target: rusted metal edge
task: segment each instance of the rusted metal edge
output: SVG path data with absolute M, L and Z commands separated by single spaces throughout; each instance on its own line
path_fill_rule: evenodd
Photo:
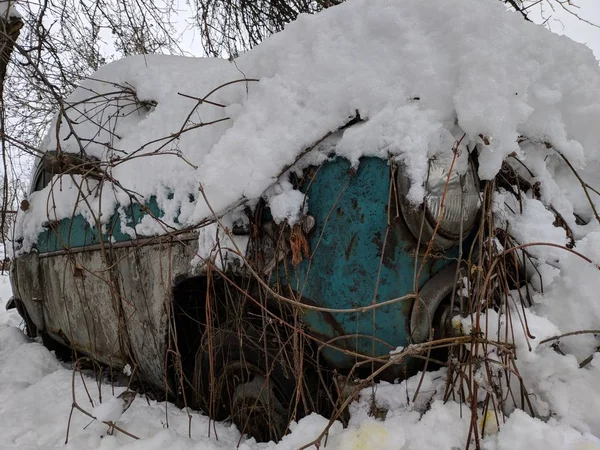
M 70 248 L 48 252 L 41 253 L 37 254 L 39 258 L 50 257 L 83 252 L 99 250 L 103 247 L 116 248 L 125 248 L 151 245 L 161 243 L 177 241 L 188 241 L 198 239 L 198 232 L 185 232 L 180 234 L 174 233 L 147 238 L 143 238 L 113 243 L 108 242 L 100 244 L 94 244 L 80 247 Z

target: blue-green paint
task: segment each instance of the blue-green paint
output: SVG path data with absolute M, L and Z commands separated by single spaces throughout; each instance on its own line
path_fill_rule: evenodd
M 46 230 L 38 235 L 37 250 L 41 253 L 83 247 L 100 243 L 100 238 L 104 242 L 108 242 L 112 238 L 113 242 L 129 241 L 138 237 L 130 235 L 122 229 L 120 216 L 116 211 L 104 225 L 104 233 L 100 234 L 97 227 L 91 224 L 80 215 L 61 220 L 56 223 L 49 222 L 46 226 Z M 153 195 L 143 208 L 140 204 L 135 203 L 123 208 L 126 215 L 126 225 L 132 229 L 139 224 L 146 214 L 146 209 L 156 217 L 161 217 L 164 213 L 159 207 L 155 197 Z
M 366 306 L 376 302 L 382 302 L 414 292 L 415 260 L 416 241 L 392 206 L 390 213 L 390 226 L 388 231 L 388 206 L 390 202 L 391 169 L 386 161 L 378 158 L 363 158 L 355 173 L 346 160 L 338 159 L 318 168 L 312 181 L 307 181 L 305 188 L 308 197 L 309 213 L 316 218 L 316 227 L 309 240 L 312 256 L 293 269 L 289 263 L 279 274 L 288 273 L 287 279 L 279 282 L 287 283 L 308 302 L 329 308 L 344 309 Z M 315 334 L 326 340 L 347 334 L 350 339 L 338 340 L 333 344 L 367 355 L 385 355 L 398 346 L 405 346 L 409 343 L 407 326 L 413 301 L 405 300 L 382 308 L 362 313 L 325 313 L 310 311 L 305 312 L 304 321 Z M 336 367 L 351 367 L 356 359 L 330 348 L 323 348 L 323 356 Z M 446 266 L 449 260 L 431 259 L 424 264 L 418 283 L 420 287 L 434 274 Z M 373 338 L 384 341 L 390 345 L 377 342 Z M 366 337 L 350 337 L 359 333 Z
M 308 195 L 309 213 L 316 218 L 316 227 L 309 240 L 312 256 L 294 268 L 288 260 L 278 273 L 278 283 L 289 285 L 308 302 L 328 308 L 343 309 L 365 306 L 403 296 L 414 291 L 415 259 L 416 241 L 393 207 L 389 213 L 391 172 L 387 161 L 376 158 L 363 158 L 356 172 L 345 159 L 338 159 L 313 170 L 312 180 L 307 180 L 302 188 Z M 326 341 L 341 336 L 349 337 L 335 341 L 335 345 L 366 355 L 385 355 L 391 350 L 409 343 L 407 326 L 412 302 L 406 300 L 365 313 L 326 313 L 305 311 L 304 321 L 314 334 Z M 106 242 L 112 237 L 114 242 L 136 239 L 122 230 L 120 216 L 115 212 L 108 222 L 102 235 L 81 216 L 62 220 L 58 225 L 40 234 L 38 241 L 38 251 L 45 252 L 96 244 L 100 237 Z M 349 368 L 355 363 L 355 358 L 329 348 L 324 348 L 323 355 L 335 368 Z M 418 283 L 420 287 L 448 263 L 448 259 L 431 259 L 424 264 Z M 124 208 L 127 226 L 134 228 L 147 213 L 138 203 Z M 163 214 L 153 196 L 145 206 L 158 218 Z M 263 218 L 269 218 L 271 213 L 267 210 Z M 391 224 L 388 230 L 388 214 Z

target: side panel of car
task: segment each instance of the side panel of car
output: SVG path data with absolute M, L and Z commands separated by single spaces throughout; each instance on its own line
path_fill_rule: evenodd
M 186 279 L 193 271 L 190 263 L 197 250 L 197 236 L 174 239 L 167 239 L 152 245 L 119 247 L 114 250 L 115 260 L 114 272 L 118 274 L 124 327 L 123 336 L 127 341 L 131 350 L 130 360 L 145 377 L 145 379 L 156 386 L 163 386 L 165 379 L 165 361 L 169 340 L 175 341 L 178 331 L 171 329 L 168 318 L 176 280 Z
M 44 328 L 47 333 L 59 338 L 71 347 L 84 352 L 101 361 L 110 363 L 123 361 L 125 351 L 119 344 L 118 298 L 111 279 L 111 274 L 104 262 L 103 252 L 99 250 L 81 252 L 57 254 L 50 256 L 41 256 L 39 260 L 43 291 Z
M 429 258 L 423 263 L 415 257 L 424 252 L 424 246 L 419 246 L 417 240 L 407 228 L 398 209 L 398 193 L 395 187 L 395 167 L 381 158 L 363 158 L 355 170 L 347 160 L 337 160 L 319 167 L 307 184 L 309 211 L 316 219 L 316 228 L 310 239 L 311 256 L 298 265 L 285 282 L 291 284 L 293 290 L 301 294 L 304 301 L 331 309 L 357 309 L 352 313 L 321 312 L 307 311 L 305 321 L 314 333 L 326 341 L 336 338 L 335 345 L 365 355 L 384 356 L 392 350 L 410 343 L 408 322 L 414 299 L 392 300 L 413 293 L 450 262 L 448 258 L 440 259 Z M 325 347 L 322 354 L 333 366 L 350 368 L 354 363 L 354 357 Z M 389 301 L 389 305 L 362 312 L 358 309 Z
M 23 301 L 29 314 L 39 330 L 77 350 L 102 362 L 119 368 L 130 362 L 145 380 L 157 386 L 164 386 L 165 370 L 164 364 L 168 341 L 168 311 L 175 281 L 189 276 L 193 271 L 189 263 L 197 251 L 197 236 L 193 234 L 169 238 L 123 242 L 113 245 L 80 247 L 75 249 L 38 254 L 33 252 L 15 259 L 12 272 L 13 286 L 17 286 L 15 295 Z
M 363 158 L 355 169 L 346 159 L 338 159 L 308 170 L 301 187 L 308 195 L 309 213 L 317 223 L 307 242 L 310 248 L 302 263 L 293 267 L 289 253 L 271 279 L 282 294 L 293 290 L 305 302 L 328 308 L 329 312 L 304 310 L 304 321 L 313 334 L 324 342 L 336 341 L 334 346 L 364 355 L 382 356 L 399 347 L 411 343 L 409 324 L 414 299 L 409 296 L 451 262 L 452 251 L 420 261 L 424 248 L 407 227 L 400 211 L 395 164 L 379 158 Z M 177 337 L 170 331 L 169 310 L 176 282 L 199 275 L 190 264 L 197 251 L 198 235 L 194 233 L 147 238 L 125 234 L 123 228 L 131 232 L 147 213 L 159 218 L 163 214 L 153 197 L 146 205 L 133 204 L 114 213 L 101 233 L 80 216 L 48 224 L 38 241 L 38 257 L 34 252 L 16 259 L 19 284 L 26 286 L 20 294 L 38 327 L 96 359 L 117 366 L 130 362 L 152 383 L 160 387 L 164 381 L 166 356 L 169 342 L 177 342 Z M 350 352 L 342 353 L 326 346 L 322 354 L 333 367 L 344 369 L 351 368 L 356 359 Z M 31 278 L 39 280 L 30 286 L 26 280 Z M 372 307 L 386 301 L 384 307 Z
M 44 321 L 43 300 L 44 296 L 43 287 L 43 278 L 41 277 L 38 253 L 31 252 L 14 259 L 11 263 L 10 273 L 11 283 L 13 290 L 13 295 L 23 301 L 27 312 L 30 318 L 38 329 L 44 329 Z
M 98 228 L 78 213 L 72 217 L 54 221 L 49 219 L 44 225 L 45 230 L 39 234 L 36 245 L 37 251 L 42 254 L 97 245 L 101 242 L 107 243 L 128 242 L 132 240 L 145 237 L 135 234 L 134 230 L 136 225 L 140 223 L 144 216 L 149 213 L 158 218 L 163 214 L 156 201 L 155 197 L 151 197 L 144 206 L 134 203 L 121 209 L 113 214 L 103 226 L 102 234 L 98 233 Z M 122 223 L 126 226 L 133 235 L 128 234 L 123 228 Z

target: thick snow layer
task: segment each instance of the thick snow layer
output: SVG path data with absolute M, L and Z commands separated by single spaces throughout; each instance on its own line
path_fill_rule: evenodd
M 91 412 L 91 415 L 100 421 L 107 421 L 114 422 L 118 421 L 121 417 L 124 411 L 124 401 L 120 398 L 113 396 L 108 397 L 110 398 L 104 398 L 102 403 L 99 404 L 94 407 Z
M 152 55 L 132 57 L 104 66 L 67 99 L 67 117 L 53 124 L 42 150 L 84 151 L 111 164 L 110 173 L 123 187 L 104 188 L 100 194 L 87 195 L 92 211 L 102 210 L 105 221 L 117 204 L 128 204 L 132 193 L 143 200 L 154 194 L 165 213 L 165 222 L 175 227 L 192 225 L 241 201 L 259 198 L 271 186 L 287 179 L 283 172 L 303 151 L 359 114 L 366 122 L 347 129 L 332 150 L 358 165 L 360 156 L 369 155 L 403 160 L 413 184 L 408 198 L 418 204 L 424 196 L 422 185 L 429 158 L 450 159 L 454 141 L 465 133 L 462 152 L 480 142 L 480 178 L 492 178 L 511 152 L 538 161 L 535 174 L 542 178 L 553 178 L 558 156 L 541 144 L 548 141 L 579 167 L 596 168 L 600 130 L 600 71 L 590 49 L 507 12 L 499 1 L 487 0 L 428 0 L 426 7 L 421 0 L 353 0 L 315 16 L 302 16 L 280 33 L 233 61 Z M 77 177 L 57 184 L 31 196 L 29 211 L 18 216 L 17 235 L 24 237 L 23 252 L 31 248 L 44 221 L 71 216 L 79 199 L 78 211 L 91 221 L 92 214 L 77 194 L 82 181 Z M 564 198 L 559 179 L 544 187 L 549 200 L 563 198 L 557 206 L 562 213 L 581 203 L 581 199 Z M 295 217 L 289 206 L 300 204 L 298 195 L 273 198 L 278 220 Z M 158 223 L 145 223 L 144 235 L 165 232 Z M 531 145 L 517 145 L 519 135 L 530 137 Z M 211 102 L 198 105 L 192 97 L 205 98 Z M 197 191 L 202 184 L 209 206 Z M 226 84 L 244 78 L 261 80 Z

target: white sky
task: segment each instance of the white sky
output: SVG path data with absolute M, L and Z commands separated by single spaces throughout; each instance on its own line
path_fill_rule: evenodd
M 543 6 L 546 17 L 552 16 L 548 23 L 550 29 L 557 34 L 564 34 L 576 41 L 588 45 L 594 52 L 596 58 L 600 60 L 600 28 L 588 24 L 578 20 L 577 18 L 557 8 L 554 12 L 547 6 Z M 600 0 L 573 0 L 580 8 L 571 8 L 579 15 L 587 20 L 600 26 Z M 539 23 L 535 14 L 532 14 L 532 18 Z

